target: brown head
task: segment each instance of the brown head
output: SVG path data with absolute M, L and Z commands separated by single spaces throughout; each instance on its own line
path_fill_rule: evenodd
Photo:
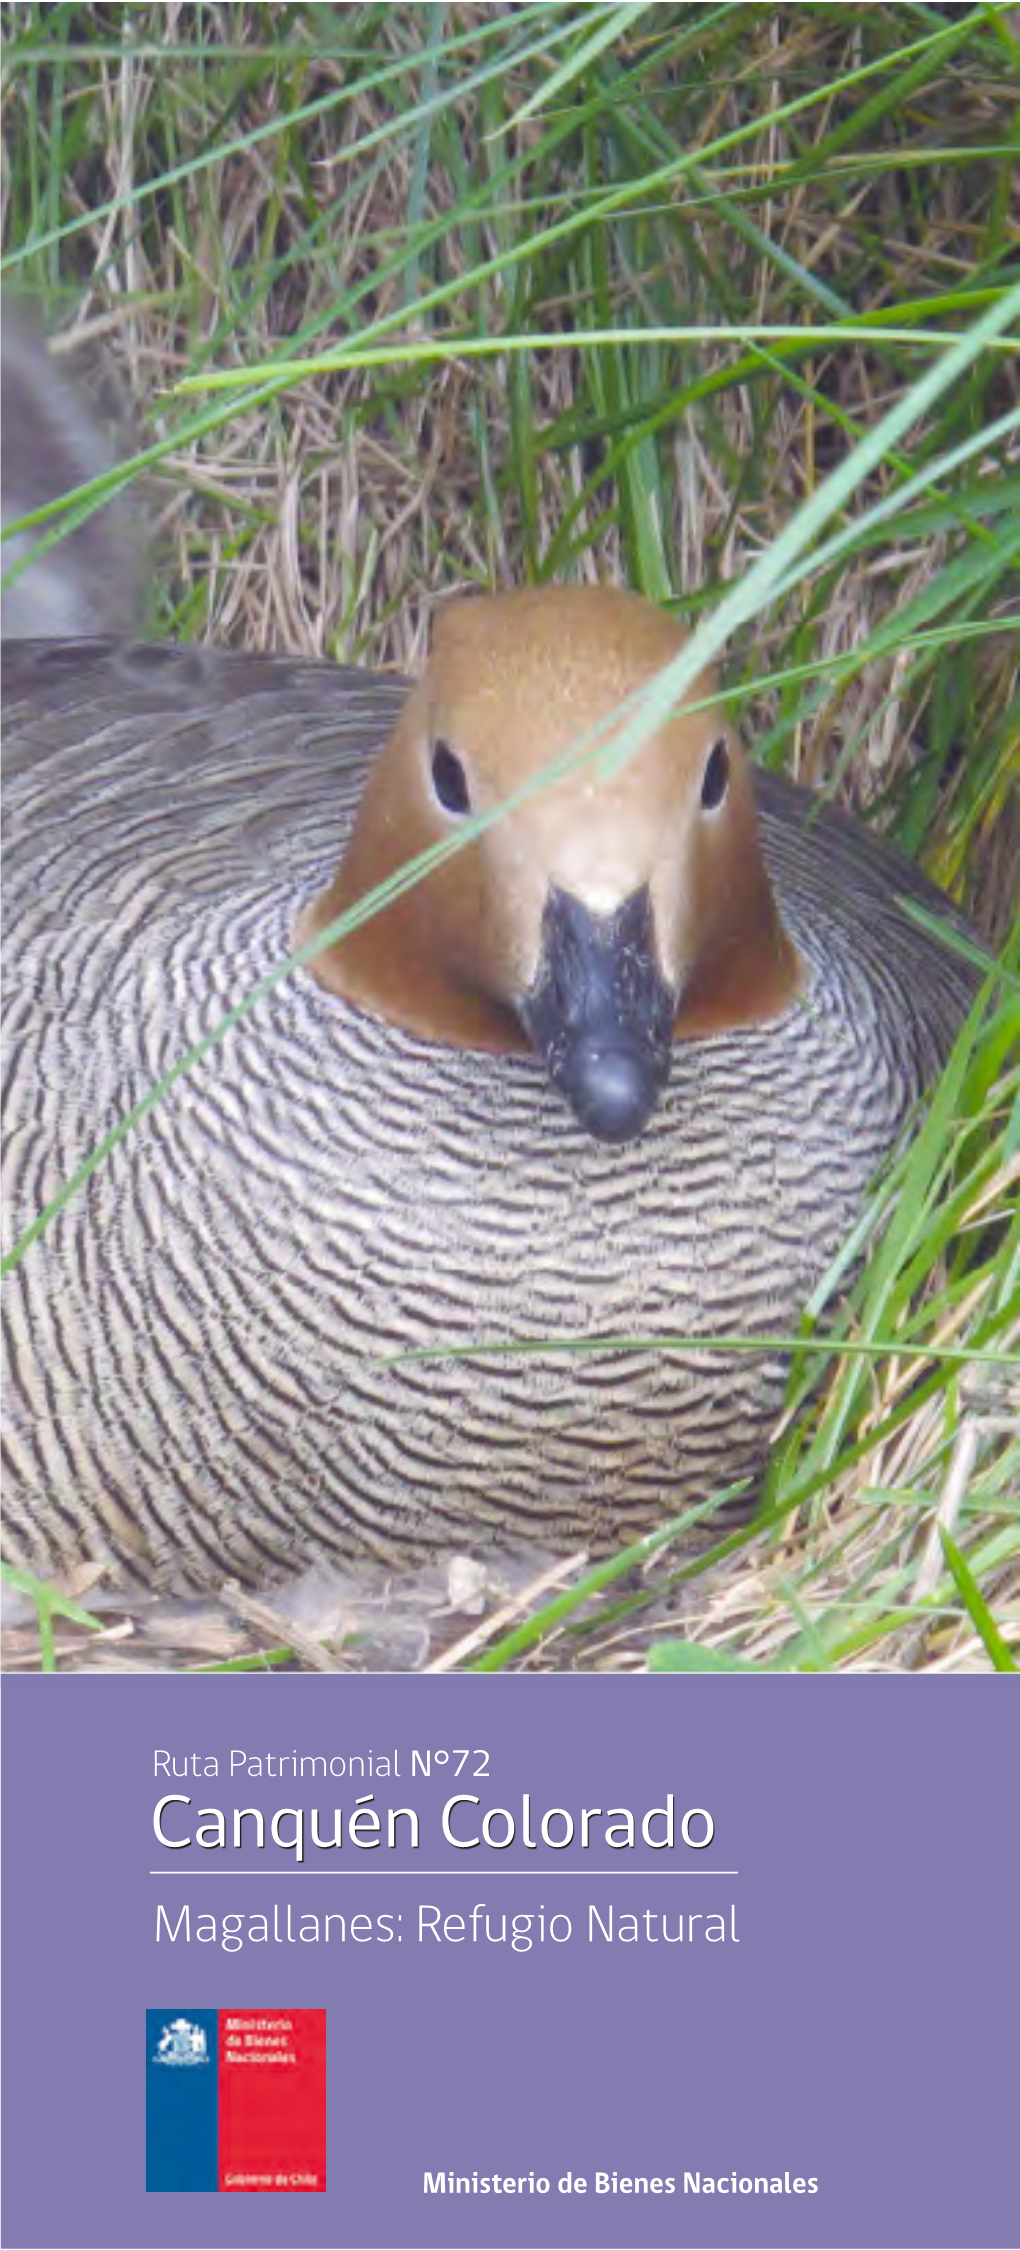
M 361 929 L 316 957 L 313 971 L 328 989 L 420 1035 L 451 1045 L 493 1051 L 537 1049 L 581 1122 L 602 1138 L 624 1139 L 641 1130 L 667 1077 L 671 1040 L 761 1024 L 788 1008 L 800 988 L 802 967 L 780 919 L 760 851 L 751 773 L 740 746 L 718 710 L 681 707 L 611 776 L 591 761 L 536 792 Z M 430 661 L 368 783 L 352 836 L 334 881 L 304 913 L 296 936 L 304 943 L 412 856 L 452 833 L 465 817 L 501 803 L 675 658 L 687 636 L 665 613 L 638 597 L 602 588 L 544 588 L 453 603 L 439 617 Z M 702 679 L 688 700 L 700 701 L 712 688 Z

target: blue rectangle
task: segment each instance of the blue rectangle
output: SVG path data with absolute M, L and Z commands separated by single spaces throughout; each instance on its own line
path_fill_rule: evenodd
M 217 2009 L 146 2009 L 146 2186 L 147 2192 L 218 2191 L 218 2013 Z

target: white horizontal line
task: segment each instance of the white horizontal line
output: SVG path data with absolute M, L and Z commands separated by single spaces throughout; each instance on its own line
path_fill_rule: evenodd
M 224 1877 L 248 1876 L 333 1877 L 341 1875 L 412 1876 L 430 1880 L 445 1876 L 469 1877 L 480 1873 L 477 1864 L 471 1867 L 444 1868 L 439 1870 L 419 1869 L 399 1869 L 369 1866 L 322 1869 L 270 1866 L 263 1868 L 214 1869 L 187 1867 L 166 1867 L 147 1871 L 151 1876 Z M 536 1867 L 485 1869 L 485 1878 L 532 1876 L 557 1877 L 634 1877 L 737 1876 L 738 1870 L 709 1868 L 689 1869 L 670 1869 L 666 1868 L 572 1869 Z

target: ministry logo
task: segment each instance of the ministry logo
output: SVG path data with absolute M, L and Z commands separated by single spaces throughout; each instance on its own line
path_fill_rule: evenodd
M 146 2192 L 322 2193 L 326 2191 L 326 2011 L 322 2009 L 214 2009 L 195 2006 L 183 2011 L 166 2007 L 146 2009 Z
M 206 2030 L 182 2016 L 163 2026 L 159 2041 L 152 2058 L 154 2063 L 175 2066 L 207 2065 L 209 2061 Z

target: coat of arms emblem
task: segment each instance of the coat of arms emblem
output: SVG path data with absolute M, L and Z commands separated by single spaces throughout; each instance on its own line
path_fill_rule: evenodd
M 206 2031 L 182 2016 L 164 2026 L 154 2057 L 156 2061 L 171 2065 L 187 2065 L 203 2063 L 208 2060 Z

